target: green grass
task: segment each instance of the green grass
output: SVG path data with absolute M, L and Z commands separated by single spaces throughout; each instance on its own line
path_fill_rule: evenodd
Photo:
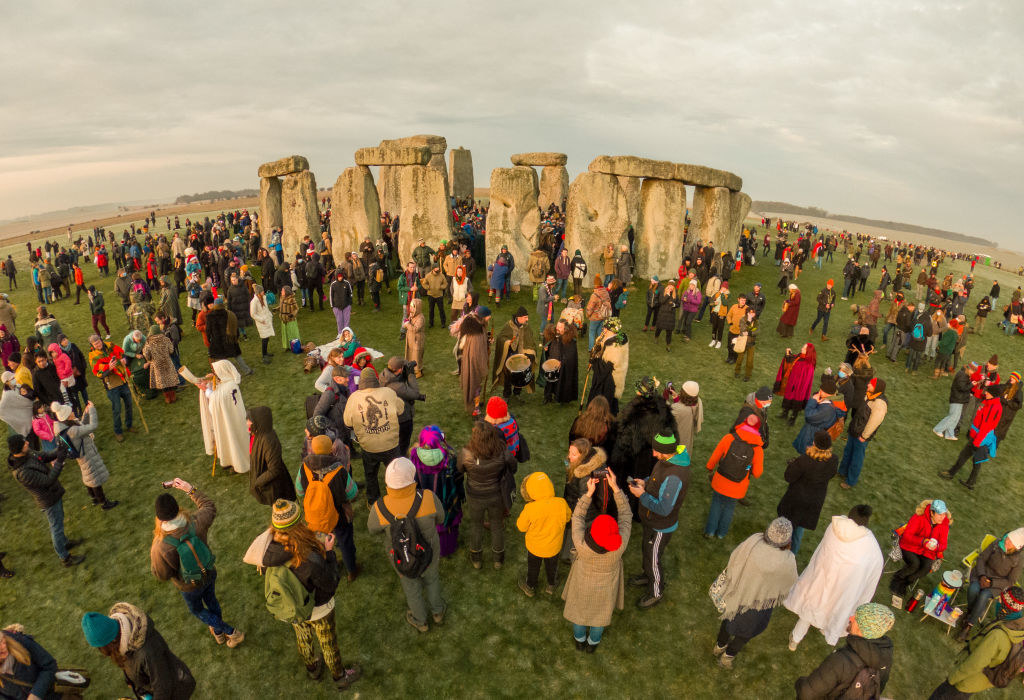
M 67 572 L 56 564 L 42 515 L 12 478 L 0 480 L 4 494 L 1 545 L 18 577 L 0 583 L 0 623 L 21 622 L 64 664 L 91 668 L 96 698 L 125 692 L 119 671 L 83 641 L 78 620 L 88 610 L 104 611 L 124 599 L 147 609 L 172 648 L 194 671 L 202 698 L 334 696 L 331 685 L 307 681 L 289 627 L 273 619 L 263 607 L 261 578 L 240 560 L 249 542 L 268 524 L 269 510 L 249 497 L 246 476 L 210 478 L 211 459 L 203 454 L 194 389 L 185 390 L 175 406 L 152 400 L 143 405 L 151 433 L 131 435 L 123 445 L 113 442 L 108 403 L 96 380 L 89 385 L 102 419 L 96 439 L 112 473 L 106 492 L 123 504 L 107 514 L 90 507 L 74 464 L 65 469 L 67 531 L 85 537 L 86 563 Z M 422 636 L 403 622 L 404 598 L 379 541 L 365 532 L 366 506 L 357 506 L 356 543 L 364 574 L 355 584 L 341 583 L 337 595 L 338 632 L 343 658 L 360 662 L 365 674 L 353 692 L 371 697 L 402 695 L 496 697 L 596 695 L 611 687 L 633 697 L 788 697 L 796 678 L 811 671 L 830 650 L 813 630 L 795 654 L 786 650 L 786 638 L 796 618 L 786 610 L 778 611 L 768 631 L 747 646 L 731 674 L 718 669 L 710 652 L 719 621 L 706 592 L 736 544 L 771 521 L 784 486 L 782 474 L 796 430 L 774 419 L 765 475 L 749 488 L 750 507 L 739 508 L 727 540 L 711 543 L 700 536 L 710 497 L 709 482 L 696 472 L 681 512 L 681 526 L 667 549 L 668 591 L 664 604 L 642 613 L 633 606 L 637 593 L 630 590 L 625 611 L 617 613 L 596 656 L 576 653 L 558 598 L 524 598 L 515 583 L 526 567 L 521 535 L 508 523 L 506 568 L 472 570 L 464 547 L 441 567 L 449 613 L 445 626 Z M 1019 527 L 1021 427 L 1015 427 L 973 493 L 936 477 L 936 469 L 950 465 L 960 446 L 937 440 L 929 429 L 946 411 L 949 380 L 932 381 L 925 371 L 912 378 L 880 356 L 875 365 L 888 383 L 890 414 L 867 452 L 865 471 L 855 491 L 830 490 L 821 523 L 863 501 L 874 506 L 873 529 L 887 552 L 889 528 L 904 522 L 920 499 L 944 497 L 954 516 L 948 558 L 957 562 L 988 533 Z M 693 343 L 676 342 L 671 354 L 641 330 L 643 291 L 635 293 L 623 316 L 632 347 L 628 386 L 645 373 L 673 381 L 699 380 L 707 418 L 695 448 L 695 472 L 730 425 L 746 393 L 772 380 L 786 343 L 773 332 L 782 302 L 775 289 L 776 268 L 768 261 L 733 276 L 732 288 L 739 292 L 762 280 L 769 300 L 751 384 L 734 380 L 723 351 L 708 349 L 709 322 L 696 324 Z M 175 588 L 151 578 L 148 555 L 153 521 L 152 504 L 162 481 L 176 476 L 193 481 L 216 500 L 220 512 L 210 537 L 220 573 L 218 589 L 226 620 L 247 632 L 247 641 L 234 651 L 218 646 L 202 625 L 188 614 Z M 245 405 L 271 405 L 290 469 L 297 469 L 304 414 L 301 399 L 312 392 L 313 376 L 301 373 L 301 358 L 276 351 L 272 365 L 259 364 L 258 341 L 249 340 L 242 348 L 257 374 L 242 383 Z M 886 695 L 902 698 L 925 697 L 942 680 L 958 648 L 937 622 L 898 612 L 895 668 Z M 445 329 L 429 330 L 423 387 L 429 400 L 417 406 L 417 426 L 439 422 L 455 447 L 465 443 L 470 428 L 451 369 L 451 340 Z M 541 468 L 563 483 L 562 457 L 574 407 L 543 407 L 537 393 L 512 406 L 531 444 L 534 459 L 519 475 Z M 390 294 L 381 315 L 356 306 L 352 320 L 361 341 L 389 355 L 400 354 L 396 294 Z M 989 328 L 984 337 L 970 336 L 968 357 L 983 359 L 998 351 L 1005 375 L 1021 355 L 1019 342 Z M 837 265 L 806 272 L 798 282 L 806 297 L 793 347 L 803 342 L 813 315 L 813 296 L 828 276 L 839 278 Z M 70 337 L 82 347 L 90 331 L 87 307 L 64 301 L 51 306 Z M 21 266 L 21 290 L 11 295 L 20 310 L 19 328 L 23 336 L 36 303 L 26 274 L 25 245 L 10 246 Z M 303 338 L 323 342 L 335 334 L 333 314 L 301 311 L 299 323 Z M 820 348 L 821 367 L 840 363 L 849 313 L 837 310 L 832 319 L 834 340 Z M 113 278 L 99 280 L 92 265 L 86 265 L 86 281 L 106 291 L 115 341 L 127 331 L 111 289 Z M 198 374 L 205 365 L 205 351 L 195 330 L 185 330 L 183 360 Z M 994 273 L 1002 281 L 1006 299 L 1020 279 L 979 267 L 979 291 L 986 292 Z M 527 291 L 496 311 L 496 324 L 504 323 L 518 303 L 535 308 Z M 798 563 L 806 565 L 824 527 L 806 534 Z M 625 558 L 627 574 L 640 571 L 640 547 L 635 538 Z M 885 576 L 876 600 L 888 601 Z

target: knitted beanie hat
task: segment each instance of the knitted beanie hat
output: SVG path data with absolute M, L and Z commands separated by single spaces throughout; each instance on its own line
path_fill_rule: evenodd
M 834 394 L 837 390 L 836 377 L 830 373 L 822 375 L 820 382 L 820 388 L 827 394 Z
M 333 442 L 327 435 L 317 435 L 311 439 L 311 450 L 314 455 L 325 455 L 330 454 L 333 448 Z
M 1015 371 L 1011 373 L 1009 377 L 1011 380 L 1015 380 L 1019 383 L 1021 380 L 1021 373 L 1016 371 Z
M 755 393 L 755 398 L 757 401 L 766 402 L 772 400 L 772 392 L 770 388 L 766 386 L 761 386 Z
M 283 499 L 277 499 L 274 503 L 272 509 L 272 525 L 274 529 L 281 530 L 287 530 L 296 524 L 299 520 L 301 516 L 301 510 L 299 506 L 296 502 Z
M 998 358 L 997 354 L 993 354 L 990 358 L 988 362 L 988 364 L 992 365 L 993 367 L 997 367 L 998 365 Z
M 814 446 L 820 450 L 831 450 L 833 443 L 830 434 L 824 430 L 820 430 L 815 433 L 814 438 Z
M 885 635 L 894 624 L 895 618 L 893 611 L 887 606 L 876 603 L 866 603 L 858 607 L 854 614 L 855 621 L 865 639 L 877 639 Z
M 999 599 L 1002 604 L 1003 608 L 1012 613 L 1024 611 L 1024 589 L 1018 586 L 1013 586 L 1004 590 Z
M 310 433 L 310 437 L 314 437 L 325 434 L 329 426 L 326 417 L 323 415 L 316 415 L 307 420 L 306 425 L 306 430 Z
M 772 545 L 781 548 L 791 543 L 792 538 L 793 528 L 791 521 L 784 517 L 778 517 L 771 522 L 765 531 L 764 536 L 767 542 Z
M 1014 545 L 1018 549 L 1024 548 L 1024 528 L 1018 528 L 1006 534 L 1006 539 Z
M 488 400 L 486 407 L 486 413 L 487 417 L 496 420 L 503 418 L 508 415 L 508 409 L 507 404 L 501 397 L 493 396 Z
M 607 514 L 603 514 L 596 517 L 590 528 L 590 534 L 596 544 L 605 550 L 610 552 L 618 550 L 622 543 L 622 539 L 619 533 L 617 524 L 614 518 Z
M 378 377 L 375 371 L 372 367 L 365 367 L 360 371 L 359 385 L 359 389 L 377 388 L 380 386 Z
M 158 520 L 166 522 L 174 519 L 178 514 L 180 510 L 179 506 L 173 495 L 165 492 L 160 494 L 156 499 L 155 504 L 155 515 Z
M 678 444 L 674 434 L 671 430 L 663 429 L 653 437 L 651 444 L 653 449 L 661 454 L 674 455 Z
M 86 641 L 92 648 L 101 648 L 113 642 L 118 636 L 120 629 L 120 624 L 115 620 L 105 615 L 94 612 L 89 612 L 82 616 L 81 625 Z
M 402 489 L 415 483 L 416 470 L 414 464 L 407 458 L 403 457 L 399 457 L 391 461 L 386 470 L 385 479 L 386 486 L 391 489 Z

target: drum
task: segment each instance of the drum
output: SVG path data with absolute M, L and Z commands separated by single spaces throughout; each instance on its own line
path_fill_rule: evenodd
M 548 359 L 541 364 L 541 372 L 547 382 L 554 383 L 558 381 L 560 377 L 561 367 L 560 361 L 556 359 Z
M 509 374 L 509 382 L 513 387 L 520 388 L 527 386 L 533 380 L 532 364 L 530 358 L 524 354 L 515 354 L 507 358 L 505 367 Z

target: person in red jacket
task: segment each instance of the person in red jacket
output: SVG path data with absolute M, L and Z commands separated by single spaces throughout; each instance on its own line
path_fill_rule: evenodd
M 958 438 L 964 421 L 970 425 L 984 397 L 983 394 L 985 387 L 1000 384 L 1000 377 L 998 371 L 998 355 L 992 355 L 988 362 L 977 369 L 971 375 L 971 397 L 961 413 L 961 417 L 955 429 L 955 433 Z
M 706 468 L 714 473 L 712 479 L 712 500 L 704 531 L 704 538 L 718 537 L 723 540 L 730 528 L 736 503 L 745 496 L 751 477 L 758 478 L 762 475 L 764 458 L 763 443 L 760 433 L 760 419 L 752 414 L 746 417 L 745 421 L 734 428 L 721 439 L 707 462 Z
M 943 558 L 943 554 L 946 548 L 952 518 L 944 501 L 937 499 L 924 501 L 916 508 L 915 513 L 901 531 L 899 544 L 903 557 L 904 566 L 892 576 L 889 586 L 893 596 L 892 603 L 893 608 L 902 607 L 903 597 L 910 583 L 928 574 L 936 561 Z
M 966 481 L 960 480 L 962 484 L 972 491 L 975 487 L 982 464 L 995 456 L 997 441 L 995 430 L 1002 415 L 1002 404 L 1000 398 L 1002 386 L 984 386 L 983 400 L 972 421 L 969 433 L 969 438 L 952 468 L 939 472 L 939 476 L 950 481 L 965 463 L 969 456 L 973 461 L 971 473 Z

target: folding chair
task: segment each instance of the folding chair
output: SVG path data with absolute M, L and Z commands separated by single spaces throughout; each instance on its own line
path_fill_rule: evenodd
M 979 547 L 968 554 L 963 558 L 961 563 L 966 569 L 964 580 L 964 586 L 960 587 L 965 590 L 969 583 L 971 574 L 981 553 L 999 538 L 995 535 L 986 533 Z M 985 610 L 979 619 L 979 623 L 985 619 L 996 598 L 990 598 Z M 951 605 L 955 604 L 957 598 L 961 590 L 957 590 L 954 594 Z

